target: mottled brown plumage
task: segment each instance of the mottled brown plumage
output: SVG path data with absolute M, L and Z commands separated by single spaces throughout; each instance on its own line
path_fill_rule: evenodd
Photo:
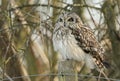
M 93 58 L 94 62 L 95 61 L 99 68 L 103 68 L 104 67 L 103 60 L 104 62 L 103 55 L 104 51 L 102 47 L 100 46 L 93 33 L 90 28 L 89 28 L 84 25 L 80 25 L 80 28 L 74 28 L 76 29 L 72 28 L 69 28 L 72 30 L 72 34 L 74 35 L 76 40 L 77 40 L 78 43 L 76 44 L 80 45 L 78 46 L 82 48 L 85 53 L 86 51 L 86 54 L 91 54 Z
M 80 18 L 77 14 L 73 13 L 62 13 L 59 17 L 55 26 L 55 28 L 53 34 L 53 45 L 56 51 L 57 51 L 62 55 L 63 59 L 71 59 L 79 61 L 81 61 L 85 62 L 85 63 L 88 67 L 92 69 L 96 67 L 98 67 L 100 69 L 104 67 L 105 67 L 105 63 L 103 57 L 104 50 L 103 49 L 100 45 L 96 38 L 95 37 L 92 31 L 89 27 L 84 25 L 80 19 Z

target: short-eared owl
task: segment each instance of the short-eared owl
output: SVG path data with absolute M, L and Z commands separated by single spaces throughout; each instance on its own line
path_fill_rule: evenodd
M 86 65 L 87 66 L 92 69 L 96 67 L 94 66 L 100 67 L 98 68 L 102 68 L 104 67 L 106 63 L 104 62 L 103 55 L 104 51 L 97 40 L 96 39 L 91 29 L 91 28 L 88 27 L 83 24 L 80 18 L 77 14 L 73 13 L 65 12 L 67 13 L 63 13 L 59 16 L 57 21 L 55 25 L 55 28 L 53 32 L 53 36 L 52 41 L 53 39 L 53 44 L 55 51 L 61 52 L 60 53 L 64 59 L 72 59 L 78 61 L 83 61 Z

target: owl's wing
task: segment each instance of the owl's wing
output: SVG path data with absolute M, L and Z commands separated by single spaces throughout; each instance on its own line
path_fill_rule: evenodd
M 84 26 L 82 27 L 72 29 L 71 27 L 72 33 L 74 36 L 77 42 L 77 43 L 79 46 L 80 47 L 84 50 L 83 51 L 87 53 L 87 54 L 91 54 L 91 55 L 95 61 L 97 66 L 100 68 L 103 68 L 104 66 L 107 67 L 108 65 L 105 61 L 104 63 L 103 54 L 104 52 L 102 48 L 96 39 L 91 29 L 87 27 Z

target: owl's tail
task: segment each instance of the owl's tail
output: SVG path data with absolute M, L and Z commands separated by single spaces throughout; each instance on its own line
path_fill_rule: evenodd
M 100 56 L 95 56 L 94 59 L 94 61 L 96 65 L 98 68 L 97 68 L 100 73 L 101 74 L 105 77 L 107 81 L 110 81 L 108 77 L 105 73 L 104 70 L 105 68 L 109 68 L 110 66 L 110 64 L 103 60 L 102 59 Z
M 104 61 L 102 61 L 102 62 L 105 67 L 106 68 L 110 68 L 110 64 L 108 62 Z
M 103 59 L 101 58 L 99 54 L 98 54 L 94 56 L 93 57 L 94 61 L 96 65 L 99 69 L 106 68 L 110 68 L 110 64 Z

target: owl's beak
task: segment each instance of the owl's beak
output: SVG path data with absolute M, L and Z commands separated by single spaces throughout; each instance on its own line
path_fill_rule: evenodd
M 65 28 L 66 24 L 64 21 L 64 26 Z

